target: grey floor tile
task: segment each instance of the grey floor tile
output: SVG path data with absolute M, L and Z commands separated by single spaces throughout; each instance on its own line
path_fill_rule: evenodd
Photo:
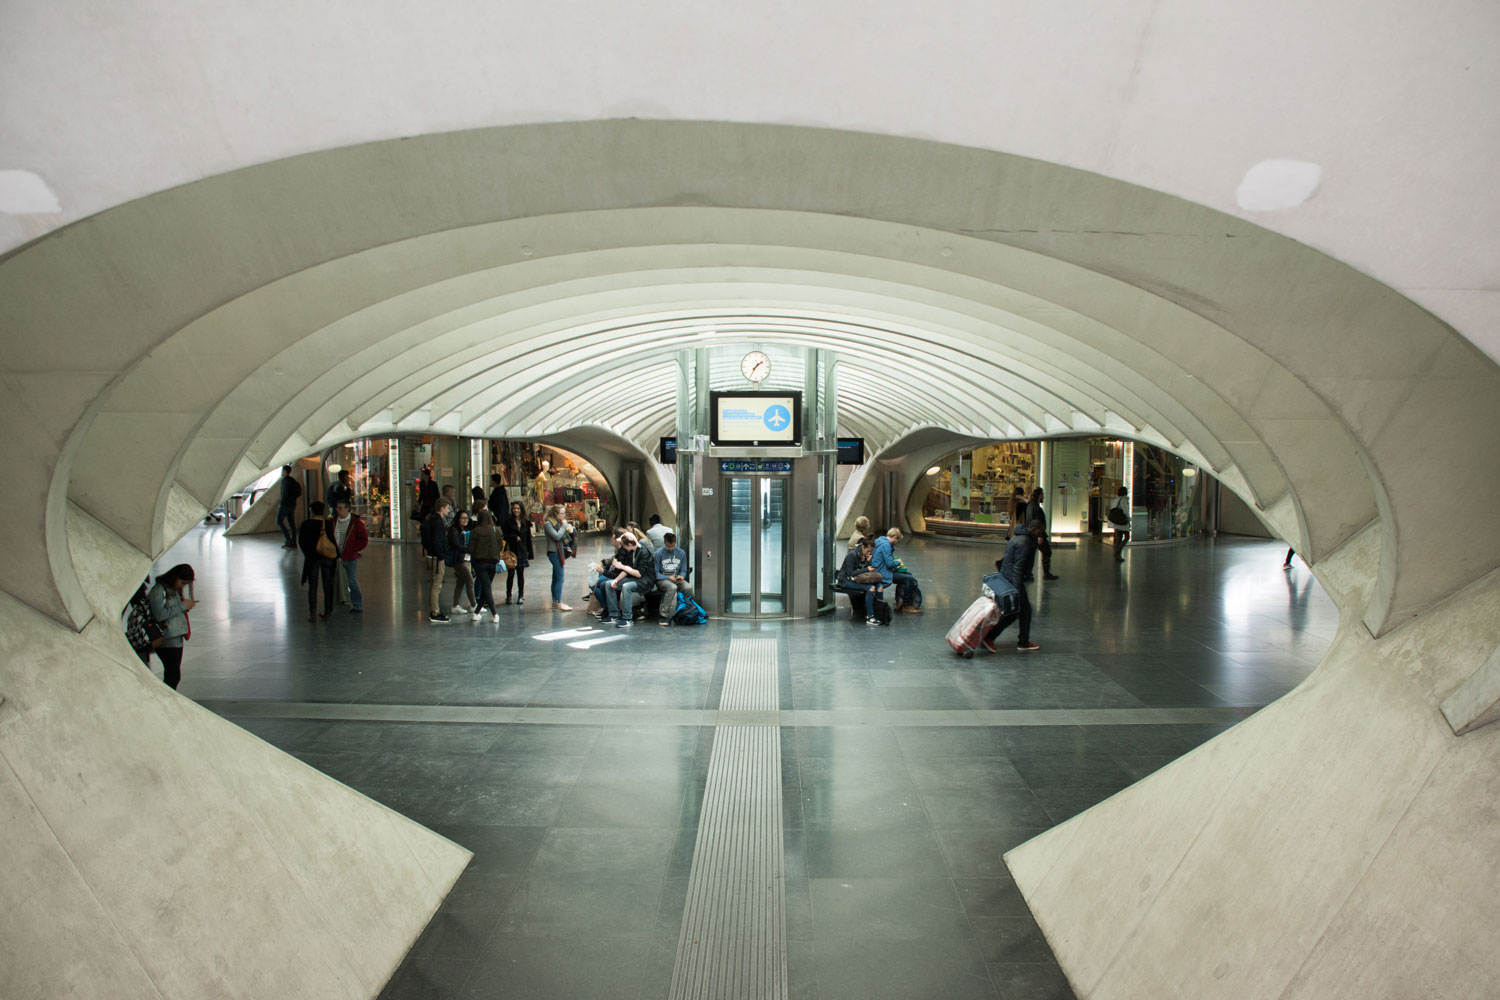
M 1009 877 L 1010 873 L 1003 859 L 1005 853 L 1044 831 L 1044 827 L 987 827 L 966 829 L 938 828 L 935 833 L 950 873 L 955 879 L 974 877 Z
M 800 833 L 800 847 L 805 874 L 814 879 L 851 877 L 856 878 L 890 878 L 899 877 L 942 878 L 949 875 L 933 831 L 925 829 L 902 829 L 873 831 L 813 829 Z
M 989 965 L 991 976 L 997 986 L 1001 1000 L 1075 1000 L 1075 995 L 1062 972 L 1054 962 L 1040 961 L 1026 964 Z
M 941 997 L 947 1000 L 995 1000 L 996 994 L 988 971 L 973 940 L 923 940 L 917 941 L 819 940 L 813 946 L 819 1000 L 910 1000 Z
M 499 932 L 492 937 L 460 995 L 471 1000 L 492 1000 L 499 996 L 512 1000 L 597 1000 L 608 997 L 636 996 L 650 957 L 647 938 L 601 936 L 580 940 L 574 935 L 537 937 L 513 932 Z
M 649 877 L 659 879 L 665 876 L 674 845 L 678 836 L 678 830 L 590 829 L 555 828 L 549 832 L 538 849 L 530 869 L 532 874 L 553 876 L 586 874 L 599 878 L 622 875 L 638 878 Z
M 972 933 L 953 883 L 945 878 L 813 878 L 810 882 L 815 940 L 836 939 L 877 940 L 942 939 L 972 940 Z
M 516 886 L 499 922 L 499 932 L 506 935 L 555 936 L 575 939 L 619 936 L 636 937 L 647 935 L 654 929 L 663 886 L 662 878 L 627 879 L 574 874 L 560 875 L 531 873 Z

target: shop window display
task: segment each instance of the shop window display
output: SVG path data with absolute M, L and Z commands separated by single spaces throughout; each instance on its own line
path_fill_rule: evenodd
M 616 509 L 607 484 L 592 466 L 575 454 L 532 442 L 513 440 L 493 440 L 488 442 L 491 473 L 501 474 L 511 499 L 521 499 L 529 515 L 539 526 L 548 506 L 561 503 L 568 521 L 581 525 L 585 530 L 600 530 L 613 523 Z
M 353 511 L 365 521 L 370 538 L 392 538 L 390 491 L 390 468 L 389 439 L 356 439 L 335 448 L 324 455 L 325 485 L 335 477 L 334 466 L 350 471 L 353 496 Z
M 947 456 L 938 463 L 939 472 L 933 477 L 923 511 L 930 530 L 941 531 L 945 527 L 956 528 L 960 525 L 992 525 L 996 531 L 1008 531 L 1010 523 L 1010 498 L 1014 488 L 1030 489 L 1035 480 L 1036 442 L 999 442 Z

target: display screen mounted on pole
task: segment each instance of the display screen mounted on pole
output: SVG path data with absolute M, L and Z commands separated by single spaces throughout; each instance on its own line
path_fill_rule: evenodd
M 711 443 L 720 446 L 798 446 L 802 442 L 801 409 L 802 396 L 801 392 L 759 393 L 729 392 L 711 392 Z

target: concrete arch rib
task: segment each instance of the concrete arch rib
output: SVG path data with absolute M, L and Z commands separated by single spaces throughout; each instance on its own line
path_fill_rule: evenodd
M 849 285 L 896 289 L 919 316 L 939 301 L 1033 320 L 1024 333 L 995 322 L 993 344 L 1096 350 L 1118 368 L 1063 368 L 1124 398 L 1132 393 L 1173 418 L 1145 420 L 1234 465 L 1262 504 L 1289 489 L 1303 512 L 1305 543 L 1315 561 L 1379 516 L 1384 524 L 1385 567 L 1365 619 L 1378 633 L 1500 565 L 1500 537 L 1458 540 L 1422 517 L 1424 491 L 1437 479 L 1479 496 L 1489 483 L 1481 431 L 1500 420 L 1496 367 L 1429 314 L 1342 264 L 1236 219 L 1098 176 L 974 149 L 814 129 L 630 121 L 502 128 L 335 150 L 237 171 L 109 210 L 0 260 L 0 295 L 31 355 L 9 373 L 22 397 L 47 401 L 27 465 L 40 455 L 36 494 L 58 489 L 142 550 L 152 549 L 174 488 L 208 503 L 224 482 L 320 424 L 328 434 L 351 412 L 310 420 L 309 391 L 326 405 L 371 368 L 361 349 L 401 356 L 395 342 L 450 311 L 439 299 L 471 284 L 470 303 L 508 293 L 546 303 L 587 249 L 615 259 L 610 273 L 714 266 L 814 273 L 850 316 Z M 34 541 L 13 540 L 18 597 L 60 619 L 71 620 L 49 550 L 65 543 L 55 513 L 46 515 Z M 839 171 L 836 193 L 775 181 L 787 161 Z M 310 167 L 323 176 L 359 176 L 386 193 L 372 212 L 368 188 L 302 184 Z M 1079 395 L 1055 419 L 1102 412 L 1100 400 Z M 420 182 L 434 161 L 448 166 L 442 195 Z M 92 256 L 96 247 L 154 247 L 151 255 Z M 679 204 L 685 190 L 721 208 L 626 207 Z M 881 172 L 847 171 L 851 156 L 884 164 Z M 410 310 L 405 316 L 365 314 L 388 300 Z M 744 154 L 731 164 L 715 153 L 728 141 Z M 84 339 L 102 327 L 114 332 L 107 345 Z M 238 243 L 226 248 L 221 235 L 232 218 Z M 1124 232 L 1159 234 L 1123 246 Z M 666 306 L 648 289 L 636 305 Z M 905 169 L 923 182 L 890 185 Z M 622 316 L 631 312 L 628 289 L 619 289 Z M 90 378 L 70 377 L 87 356 Z M 318 376 L 339 371 L 333 393 Z M 401 426 L 435 418 L 413 412 Z

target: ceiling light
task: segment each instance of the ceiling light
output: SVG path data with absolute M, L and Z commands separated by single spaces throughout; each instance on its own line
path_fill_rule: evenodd
M 941 466 L 935 465 L 928 468 L 925 474 L 928 476 L 936 476 L 941 470 Z

